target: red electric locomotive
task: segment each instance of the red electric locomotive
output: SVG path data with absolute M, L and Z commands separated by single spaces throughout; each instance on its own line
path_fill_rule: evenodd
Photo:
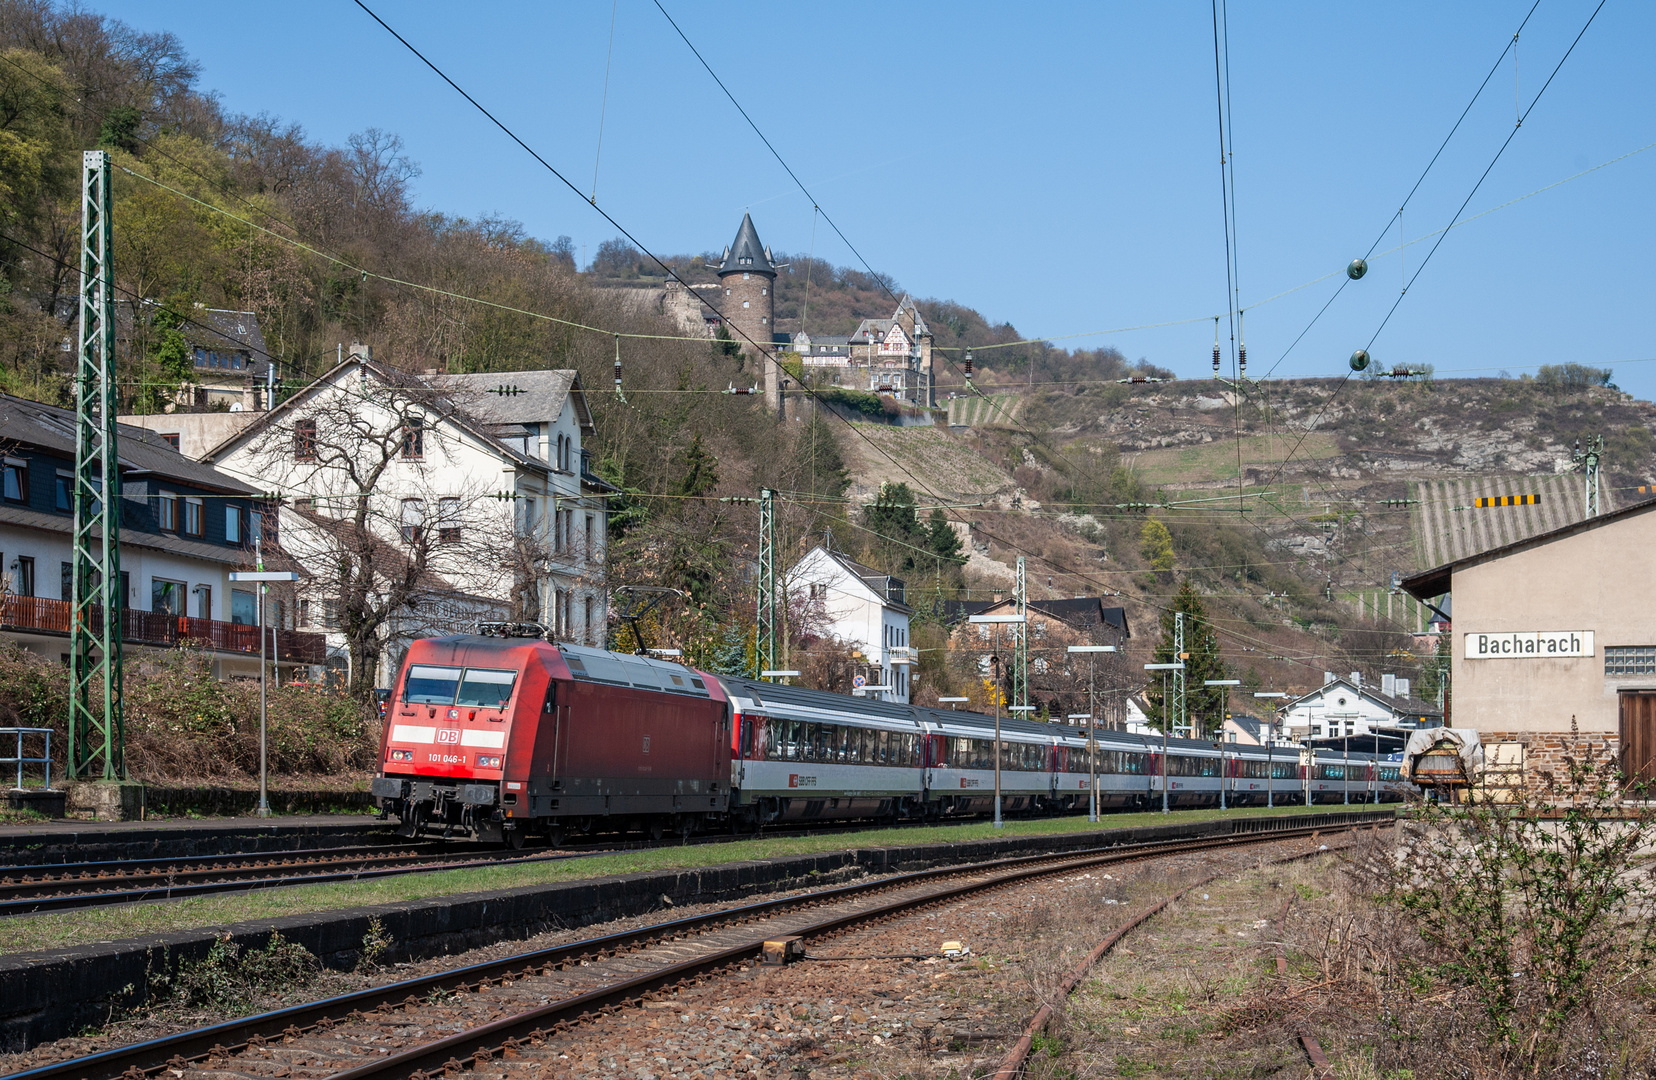
M 719 682 L 692 669 L 652 659 L 548 642 L 541 638 L 470 635 L 418 640 L 411 646 L 387 706 L 379 776 L 371 790 L 383 811 L 400 819 L 405 834 L 460 832 L 516 847 L 531 833 L 560 842 L 567 832 L 589 832 L 599 827 L 647 830 L 658 838 L 670 829 L 687 835 L 727 810 L 731 775 L 729 706 Z

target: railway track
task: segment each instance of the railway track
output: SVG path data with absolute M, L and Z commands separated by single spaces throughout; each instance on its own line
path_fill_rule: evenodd
M 454 851 L 428 844 L 325 849 L 314 852 L 244 854 L 240 853 L 182 859 L 164 858 L 34 866 L 0 867 L 0 917 L 103 905 L 174 899 L 197 895 L 302 884 L 369 879 L 404 874 L 521 862 L 534 862 L 583 857 L 604 852 L 512 852 L 477 847 Z
M 577 859 L 656 847 L 741 841 L 754 836 L 705 835 L 657 840 L 621 837 L 548 849 L 509 850 L 481 845 L 420 841 L 297 852 L 232 853 L 184 858 L 150 858 L 76 863 L 0 866 L 0 917 L 110 905 L 162 901 L 220 893 L 287 886 L 361 880 L 456 869 Z M 837 831 L 866 831 L 871 825 L 861 822 L 825 823 L 812 829 L 766 829 L 760 837 L 770 839 L 811 836 Z M 900 827 L 936 826 L 937 822 L 903 822 Z
M 153 1075 L 189 1080 L 230 1076 L 325 1076 L 346 1080 L 429 1075 L 515 1053 L 523 1044 L 662 991 L 757 959 L 764 942 L 825 936 L 1030 879 L 1098 866 L 1333 834 L 1379 824 L 1348 823 L 1023 857 L 900 874 L 873 881 L 764 901 L 548 948 L 233 1021 L 14 1074 L 6 1080 L 134 1080 Z

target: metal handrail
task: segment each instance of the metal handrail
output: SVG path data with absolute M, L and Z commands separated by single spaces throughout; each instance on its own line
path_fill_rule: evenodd
M 17 764 L 17 777 L 16 790 L 24 790 L 23 773 L 25 764 L 41 764 L 44 768 L 44 790 L 51 791 L 50 779 L 51 763 L 50 742 L 52 729 L 31 727 L 0 727 L 0 736 L 12 735 L 16 736 L 16 755 L 12 757 L 0 757 L 0 765 Z M 44 736 L 44 756 L 38 758 L 24 757 L 23 752 L 23 742 L 25 735 L 38 734 Z

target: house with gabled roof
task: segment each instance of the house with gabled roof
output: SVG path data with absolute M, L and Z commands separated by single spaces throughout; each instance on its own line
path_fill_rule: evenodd
M 861 563 L 840 552 L 818 544 L 788 571 L 784 581 L 787 592 L 803 600 L 807 618 L 816 623 L 822 635 L 847 644 L 860 653 L 867 668 L 864 687 L 834 687 L 842 692 L 863 693 L 881 700 L 908 703 L 912 689 L 912 669 L 919 655 L 909 643 L 910 620 L 914 610 L 906 604 L 906 583 L 901 579 Z
M 366 346 L 355 346 L 339 365 L 204 452 L 202 460 L 280 497 L 286 551 L 311 573 L 308 592 L 295 604 L 294 619 L 328 634 L 331 663 L 344 667 L 350 653 L 349 598 L 341 595 L 340 560 L 369 565 L 379 596 L 400 588 L 415 598 L 384 627 L 376 685 L 388 686 L 408 642 L 418 637 L 473 629 L 477 622 L 495 619 L 539 620 L 557 640 L 602 646 L 607 635 L 606 495 L 612 488 L 590 472 L 583 442 L 595 429 L 578 373 L 566 369 L 420 377 L 378 362 Z
M 1285 703 L 1277 712 L 1284 734 L 1299 742 L 1380 736 L 1395 739 L 1398 732 L 1442 725 L 1442 710 L 1434 704 L 1414 697 L 1408 681 L 1387 676 L 1379 688 L 1356 673 L 1348 677 L 1335 677 L 1330 672 L 1322 686 Z
M 119 551 L 122 636 L 131 657 L 148 650 L 193 647 L 206 653 L 217 677 L 257 676 L 260 648 L 257 601 L 253 591 L 230 581 L 231 571 L 252 568 L 255 537 L 269 545 L 275 537 L 259 489 L 239 478 L 177 453 L 165 439 L 142 429 L 121 425 L 117 430 L 120 513 Z M 0 394 L 0 638 L 36 655 L 67 662 L 72 624 L 73 518 L 77 428 L 73 411 Z M 266 644 L 283 674 L 304 673 L 325 659 L 322 636 L 283 628 Z
M 792 349 L 800 355 L 807 370 L 818 370 L 829 383 L 886 395 L 911 404 L 929 408 L 936 405 L 933 348 L 933 335 L 910 295 L 903 295 L 891 319 L 863 319 L 850 335 L 813 335 L 803 332 L 793 336 Z

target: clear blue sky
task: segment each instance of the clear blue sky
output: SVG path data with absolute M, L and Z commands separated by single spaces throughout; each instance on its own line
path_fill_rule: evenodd
M 955 299 L 1045 337 L 1203 316 L 1226 309 L 1211 22 L 1208 4 L 776 3 L 664 3 L 869 263 L 918 296 Z M 1247 305 L 1335 270 L 1370 247 L 1533 1 L 1477 3 L 1238 4 L 1229 24 L 1241 297 Z M 94 0 L 94 7 L 142 28 L 175 30 L 203 65 L 203 85 L 233 111 L 268 112 L 301 122 L 313 139 L 333 143 L 372 125 L 400 134 L 423 171 L 415 190 L 421 205 L 453 215 L 506 214 L 545 239 L 568 233 L 588 255 L 614 230 L 486 122 L 348 0 L 239 4 L 183 0 Z M 1380 363 L 1519 372 L 1564 359 L 1614 367 L 1622 388 L 1656 398 L 1656 346 L 1650 334 L 1656 148 L 1454 230 L 1371 350 Z M 649 0 L 619 0 L 597 196 L 600 204 L 658 252 L 716 251 L 732 237 L 745 207 L 776 251 L 812 248 L 812 210 Z M 592 182 L 612 3 L 376 2 L 380 13 L 585 190 Z M 1656 5 L 1610 0 L 1468 208 L 1474 214 L 1656 141 L 1656 67 L 1649 63 Z M 1408 240 L 1443 227 L 1514 125 L 1514 64 L 1509 57 L 1403 217 Z M 1399 294 L 1401 266 L 1394 252 L 1345 292 L 1277 374 L 1338 375 Z M 1528 103 L 1598 0 L 1542 0 L 1517 48 L 1516 91 Z M 1338 285 L 1334 278 L 1259 307 L 1246 320 L 1251 373 L 1265 372 Z M 1063 342 L 1112 345 L 1193 378 L 1207 374 L 1213 324 L 1201 323 Z M 843 265 L 856 260 L 826 226 L 816 228 L 815 254 Z M 1410 272 L 1431 242 L 1406 249 Z

